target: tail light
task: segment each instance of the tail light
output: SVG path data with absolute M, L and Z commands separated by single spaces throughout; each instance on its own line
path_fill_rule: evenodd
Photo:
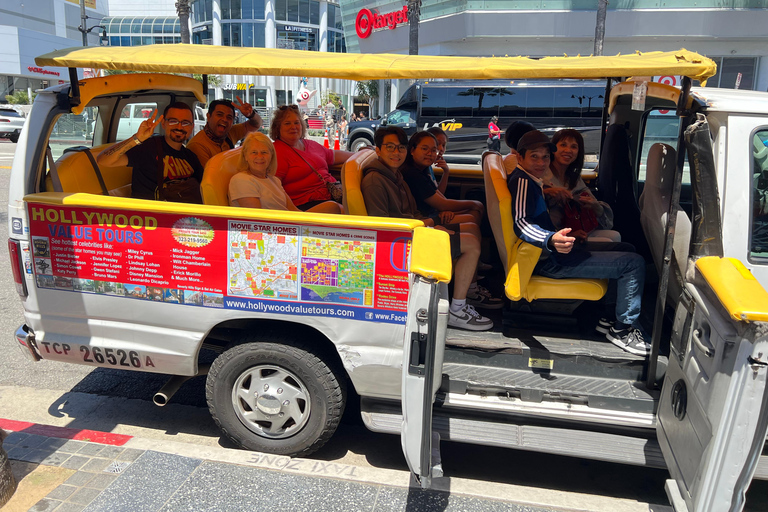
M 26 298 L 28 294 L 22 270 L 22 252 L 20 242 L 9 238 L 8 245 L 12 272 L 18 294 L 23 298 Z

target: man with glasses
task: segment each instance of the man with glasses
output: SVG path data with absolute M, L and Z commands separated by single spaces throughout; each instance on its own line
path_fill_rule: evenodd
M 136 134 L 103 150 L 95 159 L 100 166 L 112 167 L 117 166 L 128 166 L 133 169 L 131 198 L 165 200 L 164 189 L 168 184 L 193 179 L 199 184 L 203 174 L 203 168 L 195 154 L 184 146 L 184 142 L 192 135 L 194 124 L 193 112 L 190 106 L 182 102 L 177 102 L 166 107 L 162 116 L 156 119 L 157 111 L 153 112 L 152 116 L 141 123 Z M 152 135 L 158 123 L 162 126 L 164 135 Z
M 205 127 L 193 137 L 187 145 L 187 148 L 194 152 L 203 166 L 215 155 L 234 148 L 236 143 L 249 133 L 258 130 L 263 124 L 262 119 L 253 107 L 248 103 L 243 103 L 241 98 L 237 96 L 237 103 L 224 99 L 214 100 L 209 105 Z M 249 121 L 235 125 L 235 109 L 239 110 Z

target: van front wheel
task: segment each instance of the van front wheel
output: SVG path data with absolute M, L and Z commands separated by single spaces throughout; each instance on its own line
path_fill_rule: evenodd
M 351 148 L 351 152 L 356 152 L 367 146 L 374 144 L 365 137 L 358 137 L 352 141 Z
M 328 441 L 337 428 L 344 409 L 346 395 L 345 382 L 319 357 L 301 346 L 276 343 L 245 343 L 228 349 L 215 360 L 208 374 L 206 385 L 206 398 L 212 417 L 225 435 L 239 447 L 251 450 L 290 456 L 305 456 L 315 451 Z

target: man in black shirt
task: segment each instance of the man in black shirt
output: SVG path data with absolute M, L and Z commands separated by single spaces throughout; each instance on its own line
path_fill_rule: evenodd
M 97 164 L 105 166 L 129 166 L 133 168 L 131 197 L 143 199 L 164 199 L 162 192 L 158 191 L 159 175 L 159 163 L 158 158 L 162 158 L 163 166 L 163 183 L 195 179 L 199 183 L 203 175 L 203 169 L 196 155 L 184 146 L 184 142 L 191 136 L 194 126 L 194 119 L 191 107 L 183 102 L 177 102 L 166 107 L 164 114 L 155 120 L 156 112 L 141 124 L 136 134 L 130 138 L 106 148 L 97 157 Z M 158 123 L 163 127 L 164 135 L 151 136 Z

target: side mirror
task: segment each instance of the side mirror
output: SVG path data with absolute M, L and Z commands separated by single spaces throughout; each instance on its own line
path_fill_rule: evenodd
M 380 126 L 386 126 L 388 124 L 387 117 L 388 116 L 383 116 L 381 120 Z

